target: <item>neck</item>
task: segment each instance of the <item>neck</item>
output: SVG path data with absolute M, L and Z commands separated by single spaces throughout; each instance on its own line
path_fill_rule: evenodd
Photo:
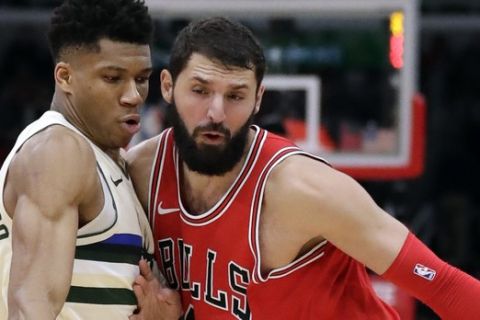
M 67 121 L 71 124 L 83 134 L 90 140 L 100 147 L 93 138 L 92 134 L 89 134 L 88 126 L 86 125 L 85 121 L 83 121 L 81 116 L 78 112 L 74 105 L 67 95 L 62 92 L 56 90 L 53 97 L 50 109 L 58 112 L 62 114 Z
M 53 96 L 50 107 L 50 110 L 56 111 L 62 114 L 67 119 L 69 118 L 69 114 L 71 109 L 73 109 L 72 106 L 71 102 L 64 93 L 59 92 L 59 91 L 60 90 L 56 89 Z
M 84 122 L 71 101 L 65 94 L 56 90 L 52 99 L 50 110 L 56 111 L 62 114 L 66 120 L 78 130 L 93 143 L 103 151 L 119 165 L 124 172 L 125 162 L 120 154 L 120 148 L 109 149 L 102 146 L 98 142 L 90 132 L 87 125 Z

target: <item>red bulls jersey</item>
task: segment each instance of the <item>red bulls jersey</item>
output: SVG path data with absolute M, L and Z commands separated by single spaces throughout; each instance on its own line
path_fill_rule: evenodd
M 170 286 L 181 292 L 186 319 L 350 319 L 399 319 L 395 312 L 375 295 L 371 286 L 364 266 L 343 253 L 325 240 L 288 265 L 265 274 L 260 273 L 261 255 L 259 249 L 259 218 L 265 184 L 272 169 L 286 157 L 299 154 L 315 158 L 299 149 L 289 141 L 254 126 L 255 137 L 250 147 L 243 167 L 229 189 L 217 203 L 205 213 L 198 214 L 186 211 L 180 198 L 178 155 L 174 144 L 172 128 L 161 133 L 151 177 L 149 201 L 149 217 L 154 233 L 158 262 Z

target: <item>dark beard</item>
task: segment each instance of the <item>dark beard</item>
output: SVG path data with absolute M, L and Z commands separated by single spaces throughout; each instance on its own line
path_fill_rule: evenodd
M 206 126 L 195 128 L 191 137 L 184 123 L 177 111 L 175 102 L 167 107 L 167 120 L 174 130 L 174 138 L 180 157 L 186 164 L 190 170 L 200 173 L 200 174 L 221 176 L 231 170 L 241 159 L 244 153 L 247 142 L 249 129 L 254 117 L 254 113 L 248 118 L 246 122 L 233 137 L 230 131 L 218 123 L 212 123 Z M 203 131 L 216 131 L 222 133 L 227 140 L 224 146 L 202 145 L 197 145 L 194 138 Z

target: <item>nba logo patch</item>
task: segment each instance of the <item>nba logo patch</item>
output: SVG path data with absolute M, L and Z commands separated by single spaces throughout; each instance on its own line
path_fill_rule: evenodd
M 420 264 L 416 264 L 413 271 L 414 273 L 415 274 L 429 281 L 432 281 L 436 275 L 436 271 Z

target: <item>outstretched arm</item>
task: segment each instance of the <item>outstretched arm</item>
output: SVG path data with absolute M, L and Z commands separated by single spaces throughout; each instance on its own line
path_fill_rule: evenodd
M 285 225 L 295 230 L 294 234 L 303 235 L 298 241 L 297 248 L 311 239 L 324 238 L 349 255 L 427 304 L 444 319 L 477 319 L 480 312 L 480 282 L 461 271 L 450 266 L 434 255 L 426 246 L 413 236 L 405 226 L 378 207 L 367 193 L 359 184 L 349 177 L 325 165 L 305 157 L 293 157 L 283 162 L 272 174 L 266 192 L 268 210 L 285 219 L 278 225 Z M 272 202 L 267 199 L 277 199 Z
M 62 133 L 67 129 L 52 127 L 28 140 L 11 163 L 5 189 L 5 203 L 8 211 L 13 213 L 12 243 L 13 252 L 8 293 L 9 319 L 55 319 L 62 307 L 69 290 L 74 258 L 76 234 L 79 218 L 79 206 L 86 193 L 91 177 L 85 169 L 91 162 L 95 171 L 95 160 L 86 152 L 79 152 L 82 148 L 77 138 Z
M 129 317 L 130 320 L 178 320 L 182 314 L 182 307 L 179 293 L 161 284 L 150 269 L 147 262 L 145 260 L 141 260 L 139 265 L 141 274 L 137 278 L 133 287 L 138 301 L 139 313 Z
M 267 270 L 287 264 L 296 257 L 303 246 L 315 239 L 319 242 L 326 239 L 347 254 L 365 265 L 378 274 L 385 272 L 398 254 L 408 234 L 408 230 L 405 226 L 381 209 L 361 186 L 350 177 L 322 163 L 303 156 L 293 156 L 286 159 L 273 170 L 267 184 L 265 191 L 264 211 L 273 214 L 264 218 L 273 217 L 274 220 L 266 221 L 261 225 L 275 224 L 277 233 L 282 236 L 275 239 L 274 243 L 285 240 L 280 246 L 282 249 L 280 253 L 290 252 L 290 257 L 280 264 L 267 266 Z M 271 235 L 262 231 L 263 238 Z

